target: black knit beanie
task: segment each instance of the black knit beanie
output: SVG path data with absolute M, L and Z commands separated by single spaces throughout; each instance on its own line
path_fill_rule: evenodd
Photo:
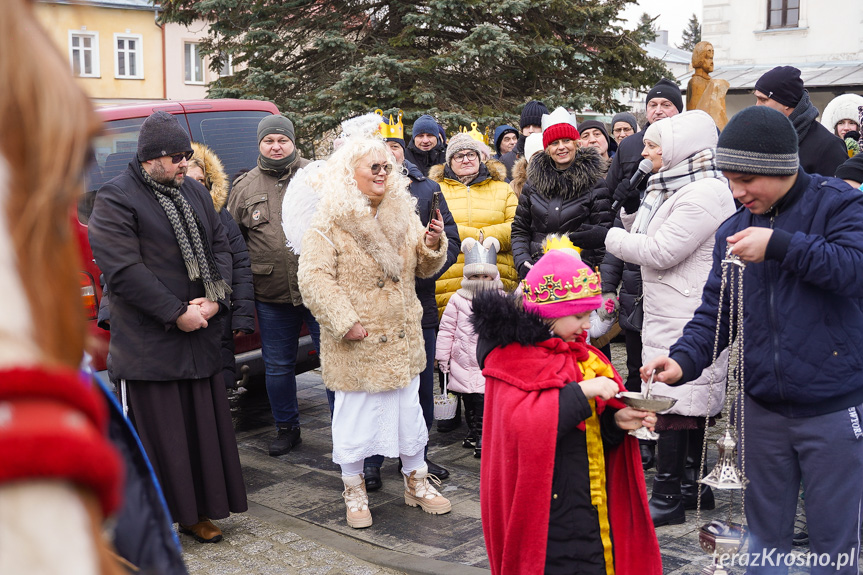
M 594 128 L 600 130 L 603 134 L 608 145 L 608 152 L 615 152 L 617 149 L 617 144 L 615 140 L 610 137 L 605 124 L 603 122 L 595 120 L 587 120 L 578 124 L 578 130 L 581 136 L 585 130 Z
M 836 169 L 835 175 L 837 178 L 851 180 L 857 182 L 863 183 L 863 154 L 857 154 L 847 160 Z
M 801 78 L 799 69 L 791 66 L 780 66 L 772 69 L 761 76 L 756 83 L 754 89 L 761 92 L 768 97 L 785 106 L 795 108 L 803 96 L 804 90 L 804 84 Z
M 681 92 L 678 86 L 671 80 L 663 78 L 648 92 L 645 104 L 649 103 L 651 99 L 659 97 L 667 99 L 674 104 L 679 113 L 683 111 L 683 101 Z
M 406 145 L 404 139 L 400 138 L 389 137 L 384 139 L 387 142 L 395 142 L 399 144 L 402 147 L 403 151 L 406 149 Z
M 189 135 L 182 127 L 174 115 L 163 111 L 157 111 L 152 114 L 142 123 L 137 144 L 137 158 L 141 162 L 173 154 L 192 151 L 191 143 Z
M 716 152 L 716 165 L 719 170 L 739 173 L 770 176 L 789 176 L 797 173 L 799 164 L 797 135 L 793 125 L 784 114 L 766 106 L 751 106 L 739 112 L 731 119 L 719 136 Z
M 293 124 L 291 120 L 281 115 L 268 115 L 259 122 L 257 130 L 257 135 L 259 144 L 266 136 L 274 133 L 284 135 L 290 139 L 292 143 L 295 143 L 295 133 Z
M 549 114 L 548 108 L 541 101 L 533 100 L 526 103 L 521 113 L 519 125 L 520 129 L 533 125 L 542 126 L 541 121 L 543 114 Z

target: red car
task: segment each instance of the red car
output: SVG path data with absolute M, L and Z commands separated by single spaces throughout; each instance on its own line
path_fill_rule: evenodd
M 155 111 L 163 111 L 176 115 L 193 140 L 208 145 L 219 157 L 231 182 L 238 173 L 255 167 L 258 155 L 257 125 L 264 116 L 280 113 L 273 103 L 250 100 L 215 99 L 211 100 L 163 101 L 143 104 L 98 108 L 97 112 L 105 124 L 103 131 L 93 142 L 95 161 L 86 177 L 86 192 L 79 200 L 74 224 L 83 260 L 81 276 L 82 297 L 89 319 L 90 352 L 93 356 L 93 367 L 97 370 L 105 370 L 110 332 L 97 327 L 96 321 L 102 290 L 99 281 L 101 272 L 96 265 L 88 242 L 87 227 L 96 194 L 101 185 L 121 173 L 136 153 L 138 135 L 142 122 Z M 245 380 L 264 373 L 259 332 L 235 336 L 237 375 Z M 317 367 L 317 355 L 310 336 L 304 326 L 297 362 L 297 374 Z

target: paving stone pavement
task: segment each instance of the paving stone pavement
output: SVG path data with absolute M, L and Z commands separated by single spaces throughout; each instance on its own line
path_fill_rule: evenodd
M 234 574 L 307 574 L 352 575 L 406 573 L 472 574 L 489 573 L 483 538 L 479 502 L 479 460 L 461 446 L 465 426 L 446 434 L 431 430 L 428 457 L 451 472 L 440 491 L 452 501 L 452 512 L 438 517 L 404 505 L 403 486 L 394 460 L 387 459 L 382 470 L 383 488 L 369 495 L 374 524 L 371 528 L 356 530 L 346 526 L 339 468 L 331 461 L 330 415 L 319 371 L 298 375 L 298 393 L 301 413 L 302 443 L 286 456 L 268 457 L 267 446 L 275 434 L 263 384 L 231 395 L 231 404 L 251 510 L 217 522 L 225 533 L 225 539 L 216 545 L 200 544 L 184 534 L 180 536 L 190 573 L 211 575 Z M 665 575 L 697 575 L 711 560 L 699 549 L 695 512 L 688 512 L 685 524 L 657 528 Z M 730 509 L 739 516 L 739 497 L 732 503 L 730 492 L 716 492 L 717 508 L 702 514 L 702 524 L 716 518 L 725 519 Z M 623 344 L 612 344 L 614 365 L 625 374 Z M 791 567 L 790 575 L 809 573 L 806 568 Z M 715 448 L 708 458 L 708 470 L 715 461 Z M 738 566 L 729 572 L 738 575 L 745 571 Z M 652 470 L 646 473 L 648 488 L 652 481 Z M 722 423 L 711 431 L 717 436 Z M 805 554 L 805 546 L 793 550 Z

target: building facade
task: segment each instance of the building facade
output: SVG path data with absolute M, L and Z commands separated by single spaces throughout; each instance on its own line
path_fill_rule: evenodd
M 776 66 L 787 65 L 799 68 L 813 103 L 821 110 L 835 96 L 848 92 L 863 93 L 863 35 L 859 30 L 863 17 L 863 2 L 841 0 L 703 0 L 702 27 L 702 40 L 712 42 L 714 49 L 715 70 L 710 76 L 728 80 L 730 87 L 726 100 L 728 116 L 756 102 L 752 93 L 755 83 L 762 74 Z M 680 82 L 684 87 L 691 74 L 687 74 Z

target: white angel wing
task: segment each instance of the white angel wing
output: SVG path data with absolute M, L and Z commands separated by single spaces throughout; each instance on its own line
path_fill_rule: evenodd
M 320 199 L 318 189 L 310 183 L 317 177 L 325 164 L 324 160 L 317 160 L 298 171 L 290 181 L 283 200 L 282 211 L 282 226 L 287 240 L 286 244 L 293 252 L 299 255 L 303 236 L 308 229 L 317 210 Z

